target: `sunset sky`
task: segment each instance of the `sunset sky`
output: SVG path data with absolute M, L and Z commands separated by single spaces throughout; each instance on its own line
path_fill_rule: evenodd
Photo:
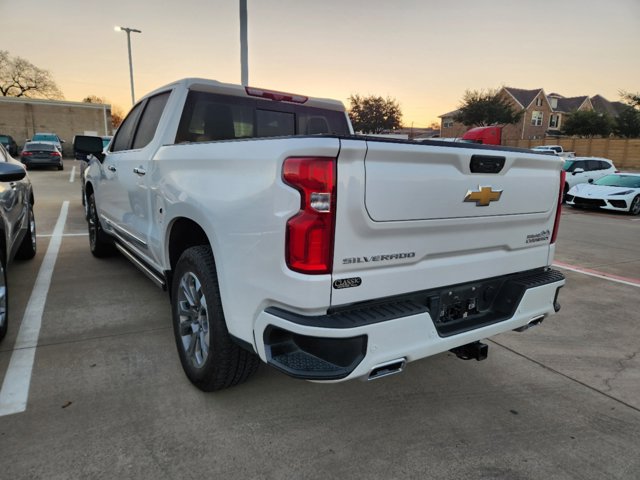
M 509 86 L 528 89 L 539 88 L 569 96 L 601 94 L 610 100 L 619 100 L 619 90 L 640 92 L 640 0 L 589 1 L 581 0 L 420 0 L 248 0 L 249 20 L 249 85 L 341 100 L 347 105 L 350 94 L 391 96 L 400 103 L 405 126 L 424 127 L 437 120 L 437 116 L 457 108 L 465 91 Z M 179 78 L 195 76 L 240 84 L 239 9 L 237 0 L 182 0 L 178 2 L 150 0 L 0 0 L 0 17 L 2 21 L 0 48 L 51 71 L 67 100 L 78 101 L 88 95 L 99 95 L 125 111 L 131 108 L 126 33 L 113 31 L 115 25 L 141 29 L 143 34 L 131 34 L 136 97 Z

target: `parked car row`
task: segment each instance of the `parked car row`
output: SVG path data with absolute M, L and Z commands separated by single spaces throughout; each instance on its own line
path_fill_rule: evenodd
M 563 168 L 566 173 L 564 190 L 565 196 L 571 188 L 579 184 L 593 182 L 609 174 L 617 173 L 617 169 L 611 160 L 605 158 L 595 157 L 573 157 L 565 161 Z

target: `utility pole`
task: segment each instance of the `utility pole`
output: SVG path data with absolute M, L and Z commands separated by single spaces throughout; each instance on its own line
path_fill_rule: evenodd
M 244 87 L 248 85 L 248 37 L 247 28 L 247 0 L 239 0 L 240 14 L 240 36 L 241 58 L 241 82 Z

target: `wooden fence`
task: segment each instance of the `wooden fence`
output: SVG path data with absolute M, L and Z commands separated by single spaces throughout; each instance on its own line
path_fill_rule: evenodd
M 576 156 L 588 156 L 603 157 L 612 160 L 618 169 L 623 170 L 640 171 L 640 139 L 602 138 L 592 138 L 588 139 L 578 138 L 569 138 L 553 139 L 528 140 L 504 140 L 503 145 L 525 148 L 530 148 L 541 145 L 561 145 L 565 151 L 571 151 L 575 152 Z

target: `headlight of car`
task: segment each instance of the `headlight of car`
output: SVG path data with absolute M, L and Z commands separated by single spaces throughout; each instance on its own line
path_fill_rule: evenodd
M 624 191 L 611 194 L 611 196 L 618 195 L 626 195 L 630 194 L 634 192 L 633 190 L 626 190 L 628 191 Z

